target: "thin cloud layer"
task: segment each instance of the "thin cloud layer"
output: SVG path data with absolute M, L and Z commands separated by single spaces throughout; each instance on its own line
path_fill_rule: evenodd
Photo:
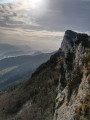
M 16 2 L 16 3 L 5 4 L 1 4 L 0 7 L 0 23 L 2 24 L 0 24 L 2 27 L 6 25 L 6 27 L 15 27 L 16 24 L 16 28 L 19 27 L 26 25 L 37 26 L 39 25 L 35 22 L 34 18 L 33 18 L 27 14 L 29 13 L 27 11 L 26 13 L 22 4 Z M 31 8 L 32 8 L 32 7 L 30 4 Z
M 0 26 L 5 27 L 16 28 L 31 29 L 42 30 L 59 31 L 64 31 L 67 29 L 79 30 L 86 31 L 90 31 L 89 24 L 90 18 L 89 14 L 90 8 L 90 0 L 53 0 L 36 0 L 39 2 L 35 2 L 35 0 L 16 0 L 16 2 L 5 4 L 1 4 L 0 7 Z
M 30 30 L 26 29 L 28 30 L 17 29 L 5 28 L 1 27 L 3 28 L 0 28 L 0 37 L 1 41 L 0 41 L 1 43 L 5 43 L 9 42 L 11 44 L 15 44 L 15 45 L 19 44 L 22 45 L 24 44 L 29 46 L 36 50 L 40 50 L 47 49 L 52 50 L 50 51 L 56 50 L 60 47 L 60 43 L 62 40 L 62 38 L 64 34 L 64 32 L 55 32 L 47 31 L 43 30 L 43 31 Z
M 45 47 L 50 48 L 52 42 L 53 46 L 53 49 L 57 50 L 60 45 L 63 33 L 68 29 L 85 32 L 88 31 L 90 31 L 89 22 L 90 24 L 90 18 L 89 14 L 90 8 L 90 0 L 15 0 L 14 2 L 10 2 L 10 0 L 7 1 L 10 3 L 0 4 L 0 42 L 7 42 L 16 44 L 15 41 L 20 42 L 24 44 L 27 42 L 27 44 L 31 42 L 29 41 L 34 41 L 34 42 L 33 46 L 37 46 L 38 43 L 38 49 L 43 42 L 43 46 L 45 49 Z M 44 47 L 44 41 L 46 45 L 47 42 L 47 46 Z M 3 36 L 7 36 L 8 39 L 7 39 Z M 15 35 L 18 34 L 18 37 Z M 56 44 L 58 43 L 59 45 Z

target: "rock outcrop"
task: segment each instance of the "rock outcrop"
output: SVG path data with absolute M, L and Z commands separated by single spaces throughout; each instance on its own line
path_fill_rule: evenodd
M 90 120 L 90 115 L 89 117 L 90 109 L 90 37 L 86 34 L 82 34 L 74 32 L 70 30 L 69 30 L 65 32 L 65 35 L 62 42 L 61 47 L 55 54 L 51 56 L 49 60 L 45 63 L 39 66 L 36 70 L 32 75 L 30 79 L 24 81 L 19 85 L 14 88 L 7 88 L 10 90 L 6 91 L 1 91 L 0 94 L 0 120 Z
M 67 30 L 65 33 L 63 40 L 61 44 L 61 48 L 62 50 L 65 54 L 65 57 L 69 51 L 72 52 L 73 52 L 75 46 L 75 42 L 77 37 L 77 33 L 70 30 Z
M 55 107 L 55 111 L 53 120 L 89 120 L 90 118 L 90 81 L 90 40 L 88 35 L 84 34 L 79 34 L 75 32 L 69 30 L 65 32 L 65 35 L 61 45 L 61 48 L 65 55 L 65 56 L 63 64 L 64 74 L 61 72 L 60 78 L 59 81 L 59 88 L 57 97 L 55 103 L 56 103 Z M 63 90 L 62 88 L 63 86 Z

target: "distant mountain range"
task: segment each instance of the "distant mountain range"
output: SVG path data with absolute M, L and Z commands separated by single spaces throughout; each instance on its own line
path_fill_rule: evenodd
M 26 55 L 30 55 L 34 53 L 34 49 L 33 51 L 29 46 L 24 45 L 26 46 L 20 45 L 22 46 L 16 46 L 8 44 L 2 43 L 4 44 L 0 44 L 0 59 L 3 59 L 9 57 L 17 56 Z
M 0 88 L 7 86 L 11 84 L 25 79 L 29 77 L 30 77 L 30 76 L 38 66 L 44 62 L 46 62 L 50 57 L 53 53 L 44 53 L 46 54 L 42 53 L 38 53 L 38 52 L 32 55 L 26 55 L 14 57 L 11 57 L 0 60 Z M 12 47 L 11 48 L 12 50 Z
M 50 53 L 53 51 L 49 49 L 37 50 L 36 48 L 36 50 L 27 45 L 13 45 L 5 43 L 0 43 L 0 60 L 5 58 L 18 56 L 27 55 L 34 55 L 32 56 L 38 55 L 44 53 Z

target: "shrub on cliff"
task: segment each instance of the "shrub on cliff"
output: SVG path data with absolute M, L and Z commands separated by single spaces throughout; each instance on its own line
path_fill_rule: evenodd
M 78 90 L 78 88 L 80 84 L 82 79 L 82 75 L 83 75 L 80 67 L 78 65 L 75 70 L 72 72 L 71 79 L 68 85 L 68 96 L 67 97 L 68 103 L 70 99 L 73 92 L 74 90 L 77 94 Z

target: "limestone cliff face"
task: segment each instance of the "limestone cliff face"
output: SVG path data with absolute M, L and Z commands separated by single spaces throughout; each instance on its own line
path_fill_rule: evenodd
M 76 40 L 77 34 L 77 33 L 70 30 L 67 30 L 65 33 L 63 40 L 61 44 L 61 48 L 62 50 L 65 54 L 65 55 L 69 52 L 67 51 L 73 52 L 73 50 L 75 46 L 74 45 L 76 44 L 74 44 Z
M 85 34 L 79 34 L 75 32 L 69 30 L 67 31 L 66 32 L 64 38 L 61 45 L 61 48 L 65 55 L 65 58 L 63 64 L 60 68 L 61 69 L 59 81 L 58 92 L 57 97 L 55 103 L 56 103 L 55 107 L 55 111 L 53 120 L 89 120 L 90 118 L 89 114 L 90 100 L 90 88 L 89 90 L 90 84 L 90 43 L 89 36 Z M 63 69 L 63 73 L 62 71 Z

